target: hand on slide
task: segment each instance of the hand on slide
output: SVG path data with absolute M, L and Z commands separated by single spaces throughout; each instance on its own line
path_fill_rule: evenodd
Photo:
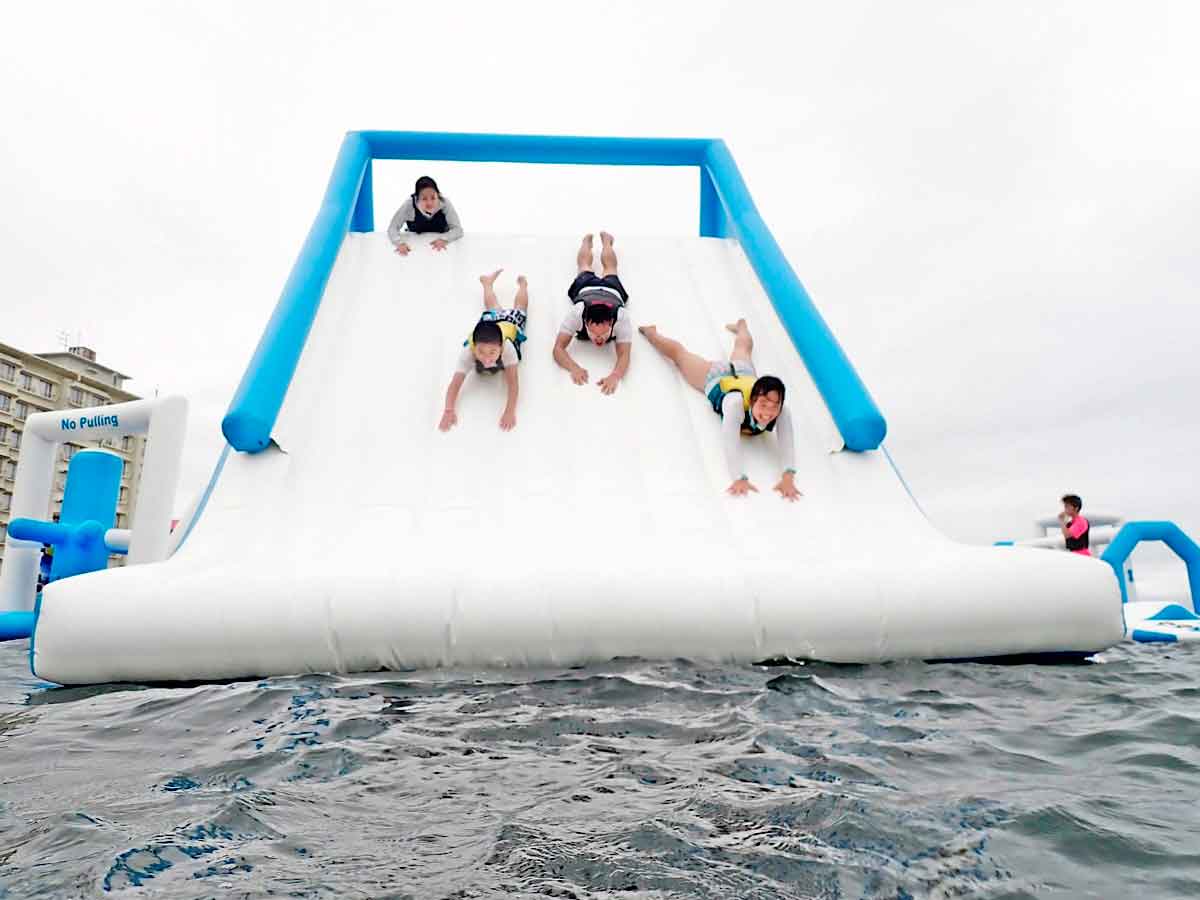
M 588 371 L 577 365 L 570 373 L 573 382 L 577 385 L 582 385 L 588 382 Z
M 400 243 L 395 246 L 395 252 L 403 256 L 408 255 L 411 249 L 408 244 L 404 243 Z
M 444 251 L 448 246 L 448 242 L 443 239 L 436 239 L 430 244 L 433 251 Z
M 502 416 L 499 423 L 500 429 L 506 432 L 514 429 L 516 425 L 516 417 L 515 412 L 506 412 Z
M 614 372 L 604 378 L 598 383 L 603 394 L 610 395 L 615 392 L 621 380 L 622 376 Z
M 445 432 L 451 429 L 457 422 L 457 416 L 454 410 L 446 409 L 438 425 L 440 431 Z
M 802 492 L 795 487 L 793 474 L 789 472 L 783 475 L 778 483 L 774 486 L 774 490 L 780 493 L 784 499 L 793 502 L 797 500 L 802 496 Z
M 758 492 L 758 489 L 747 479 L 742 478 L 734 481 L 727 490 L 728 493 L 736 497 L 745 496 L 751 491 Z

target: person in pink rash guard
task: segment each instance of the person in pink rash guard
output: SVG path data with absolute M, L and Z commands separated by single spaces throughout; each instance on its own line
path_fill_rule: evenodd
M 1090 557 L 1089 543 L 1090 523 L 1080 515 L 1083 500 L 1077 495 L 1069 494 L 1062 497 L 1063 511 L 1058 515 L 1067 550 Z

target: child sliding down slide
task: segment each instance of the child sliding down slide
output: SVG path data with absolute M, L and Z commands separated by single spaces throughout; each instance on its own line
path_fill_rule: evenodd
M 732 481 L 727 493 L 740 497 L 757 490 L 742 467 L 740 436 L 754 437 L 775 430 L 783 472 L 774 489 L 791 502 L 802 496 L 794 483 L 794 440 L 790 414 L 784 407 L 785 385 L 775 376 L 757 376 L 752 362 L 753 341 L 744 318 L 725 327 L 736 336 L 729 361 L 711 361 L 687 350 L 680 342 L 660 335 L 653 324 L 638 329 L 656 349 L 676 366 L 688 384 L 706 396 L 714 409 L 723 418 L 722 439 L 726 460 Z
M 516 426 L 516 408 L 518 397 L 518 367 L 521 357 L 520 345 L 526 340 L 524 329 L 527 320 L 528 298 L 527 279 L 522 275 L 517 278 L 518 288 L 512 308 L 501 308 L 494 291 L 494 284 L 503 269 L 479 277 L 482 286 L 485 310 L 463 347 L 456 369 L 447 389 L 444 412 L 438 427 L 445 433 L 458 422 L 456 410 L 457 398 L 467 375 L 473 367 L 478 374 L 503 374 L 507 385 L 507 401 L 499 423 L 502 430 L 510 431 Z
M 588 341 L 599 347 L 615 342 L 616 361 L 612 372 L 597 383 L 605 396 L 614 393 L 629 367 L 633 335 L 633 325 L 627 311 L 629 296 L 617 274 L 618 262 L 611 233 L 601 231 L 601 248 L 602 277 L 595 274 L 593 259 L 593 235 L 584 235 L 576 259 L 578 273 L 566 292 L 573 307 L 563 321 L 554 345 L 553 356 L 556 363 L 570 374 L 574 383 L 580 385 L 587 383 L 590 374 L 575 361 L 567 349 L 573 339 Z

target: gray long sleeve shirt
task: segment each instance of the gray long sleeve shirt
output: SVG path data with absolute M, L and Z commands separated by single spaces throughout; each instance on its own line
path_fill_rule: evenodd
M 406 224 L 417 216 L 428 218 L 432 217 L 415 206 L 410 195 L 392 218 L 388 228 L 388 239 L 395 245 L 405 242 Z M 439 205 L 434 214 L 439 210 L 444 210 L 448 228 L 445 232 L 435 236 L 450 243 L 463 237 L 463 231 L 459 217 L 453 205 L 448 198 L 443 195 L 439 201 Z

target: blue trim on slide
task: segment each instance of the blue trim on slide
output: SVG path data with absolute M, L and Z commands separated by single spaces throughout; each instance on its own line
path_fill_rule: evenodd
M 38 678 L 35 666 L 35 654 L 37 626 L 40 615 L 42 600 L 42 595 L 39 591 L 35 597 L 33 613 L 33 622 L 30 631 L 30 643 L 28 651 L 28 660 L 31 674 Z
M 1162 541 L 1182 559 L 1187 569 L 1193 612 L 1200 613 L 1200 547 L 1174 523 L 1169 521 L 1137 521 L 1125 523 L 1100 558 L 1111 566 L 1119 584 L 1123 603 L 1129 602 L 1125 571 L 1125 562 L 1137 544 L 1146 541 Z
M 1131 637 L 1135 642 L 1144 643 L 1173 643 L 1179 641 L 1176 635 L 1166 633 L 1136 629 L 1132 633 Z
M 238 451 L 257 452 L 266 449 L 347 229 L 364 230 L 374 225 L 371 192 L 370 164 L 372 159 L 402 159 L 610 165 L 697 166 L 701 172 L 700 210 L 702 236 L 736 236 L 828 407 L 848 450 L 877 450 L 887 431 L 882 414 L 764 223 L 726 145 L 720 140 L 696 139 L 615 138 L 411 132 L 365 131 L 346 134 L 319 212 L 221 425 L 228 443 Z
M 186 526 L 186 530 L 180 540 L 175 552 L 179 551 L 184 546 L 196 524 L 200 518 L 210 499 L 223 468 L 230 454 L 231 447 L 227 444 L 222 450 L 217 463 L 200 500 L 190 520 Z
M 1154 615 L 1145 619 L 1145 621 L 1200 621 L 1200 617 L 1191 611 L 1178 604 L 1169 604 Z
M 273 314 L 265 329 L 222 423 L 222 431 L 229 444 L 241 451 L 258 452 L 269 446 L 272 431 L 318 309 L 323 292 L 350 224 L 370 154 L 367 140 L 352 132 L 344 140 L 319 211 L 289 276 Z

